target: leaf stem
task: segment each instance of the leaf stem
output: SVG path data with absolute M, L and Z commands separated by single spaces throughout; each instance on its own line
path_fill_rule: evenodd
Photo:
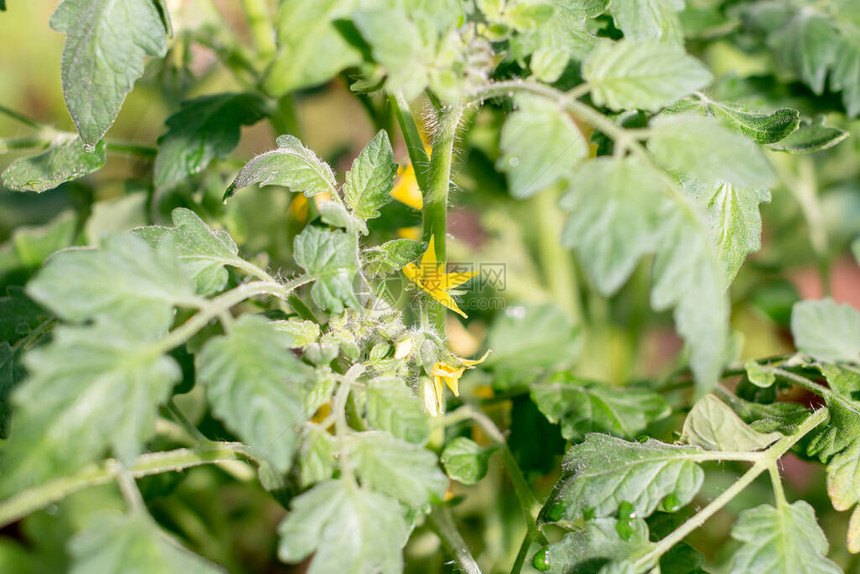
M 21 113 L 4 106 L 0 104 L 0 114 L 4 115 L 22 124 L 37 130 L 42 130 L 47 127 Z
M 276 49 L 272 19 L 267 5 L 265 0 L 243 0 L 243 5 L 250 31 L 260 59 L 265 60 L 271 58 L 274 54 Z
M 88 465 L 72 475 L 56 479 L 18 493 L 0 502 L 0 528 L 23 518 L 41 508 L 58 501 L 74 493 L 92 486 L 106 484 L 116 479 L 118 468 L 117 463 L 111 459 L 100 463 Z M 139 456 L 131 466 L 126 469 L 130 476 L 137 478 L 168 472 L 177 472 L 189 468 L 206 464 L 215 464 L 233 461 L 255 460 L 245 445 L 240 443 L 214 442 L 191 450 L 183 448 L 165 452 L 149 453 Z
M 190 435 L 197 441 L 202 444 L 205 444 L 211 441 L 193 424 L 192 424 L 176 404 L 172 397 L 170 398 L 166 404 L 167 409 L 176 422 Z
M 415 173 L 416 179 L 422 194 L 426 194 L 429 188 L 430 160 L 427 153 L 408 103 L 401 93 L 389 95 L 391 105 L 396 116 L 407 147 L 407 151 Z
M 19 138 L 4 138 L 0 139 L 0 154 L 5 154 L 15 150 L 43 149 L 49 146 L 50 142 L 41 137 L 23 137 Z
M 451 509 L 445 505 L 436 505 L 429 515 L 433 530 L 437 533 L 446 549 L 452 554 L 462 571 L 468 574 L 480 574 L 481 571 L 465 542 L 457 529 Z
M 352 385 L 363 372 L 365 368 L 363 364 L 357 363 L 352 366 L 340 379 L 339 385 L 332 404 L 332 409 L 335 420 L 335 432 L 338 445 L 340 469 L 343 477 L 347 479 L 351 484 L 356 484 L 355 471 L 347 452 L 347 445 L 346 440 L 350 431 L 348 420 L 347 407 Z
M 158 150 L 156 147 L 131 142 L 117 141 L 112 141 L 108 140 L 106 143 L 106 149 L 110 152 L 124 154 L 139 157 L 145 159 L 153 159 L 157 156 Z
M 670 549 L 692 532 L 702 526 L 705 522 L 734 498 L 764 472 L 776 467 L 777 461 L 801 439 L 829 417 L 829 411 L 823 407 L 806 418 L 792 435 L 784 437 L 765 451 L 761 459 L 757 461 L 754 465 L 733 484 L 699 512 L 655 545 L 653 549 L 635 562 L 633 568 L 635 572 L 643 572 L 654 566 L 657 560 Z
M 146 506 L 142 496 L 133 476 L 122 464 L 115 460 L 110 460 L 107 465 L 111 467 L 121 492 L 130 512 L 146 512 Z

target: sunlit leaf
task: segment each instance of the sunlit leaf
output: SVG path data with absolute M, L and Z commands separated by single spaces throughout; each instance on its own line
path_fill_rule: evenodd
M 713 394 L 709 394 L 697 401 L 685 420 L 680 439 L 682 443 L 698 446 L 710 450 L 733 452 L 743 452 L 761 450 L 784 436 L 778 432 L 760 433 L 750 428 L 732 409 Z
M 470 439 L 463 437 L 457 437 L 446 445 L 441 455 L 440 460 L 448 476 L 453 479 L 463 484 L 474 484 L 483 479 L 487 472 L 489 457 L 494 451 L 495 447 L 482 447 Z
M 63 183 L 81 178 L 100 169 L 105 164 L 105 142 L 100 140 L 92 151 L 86 151 L 80 138 L 64 134 L 54 139 L 48 151 L 36 156 L 17 160 L 7 167 L 0 176 L 3 186 L 14 191 L 42 192 L 55 188 Z
M 860 361 L 860 312 L 848 304 L 838 304 L 830 298 L 819 300 L 807 300 L 796 303 L 792 311 L 791 329 L 797 348 L 820 360 L 830 362 L 844 361 L 856 363 Z

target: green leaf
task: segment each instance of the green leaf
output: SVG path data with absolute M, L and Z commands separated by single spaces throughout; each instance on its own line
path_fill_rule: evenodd
M 672 507 L 678 508 L 689 503 L 699 490 L 703 480 L 703 472 L 692 456 L 702 452 L 698 447 L 668 445 L 652 439 L 642 443 L 631 442 L 601 434 L 588 434 L 583 443 L 571 447 L 565 456 L 562 476 L 541 512 L 540 522 L 574 522 L 587 515 L 598 518 L 613 516 L 625 502 L 638 517 L 647 517 L 669 496 Z
M 358 270 L 357 241 L 355 236 L 339 230 L 330 230 L 308 225 L 294 240 L 294 259 L 315 281 L 311 291 L 312 298 L 319 307 L 329 310 L 335 314 L 342 313 L 344 304 L 357 310 L 360 306 L 352 286 L 353 279 Z
M 11 406 L 9 403 L 9 397 L 12 390 L 18 386 L 25 376 L 25 371 L 21 363 L 21 350 L 15 346 L 14 348 L 6 341 L 0 341 L 0 437 L 7 438 L 8 432 L 8 423 L 11 411 Z
M 658 311 L 673 308 L 677 332 L 685 339 L 690 349 L 690 364 L 700 392 L 708 392 L 718 380 L 727 357 L 729 304 L 727 295 L 724 268 L 716 253 L 705 222 L 693 205 L 667 202 L 662 216 L 661 233 L 652 270 L 653 282 L 651 297 L 651 306 Z
M 799 10 L 793 18 L 779 30 L 769 36 L 767 40 L 777 61 L 784 67 L 793 72 L 817 94 L 821 95 L 824 89 L 828 68 L 834 63 L 837 52 L 839 33 L 830 19 L 812 10 Z
M 560 368 L 571 364 L 575 360 L 581 343 L 575 325 L 561 308 L 554 303 L 540 304 L 531 303 L 509 307 L 494 320 L 488 335 L 488 347 L 494 351 L 487 359 L 486 366 L 494 371 L 499 379 L 507 380 L 508 384 L 519 383 L 528 383 L 551 367 Z
M 364 262 L 363 269 L 372 276 L 384 276 L 399 270 L 408 263 L 414 261 L 426 251 L 428 245 L 424 242 L 402 239 L 396 239 L 385 243 L 379 246 L 367 249 L 362 252 L 362 257 Z
M 389 194 L 392 189 L 398 166 L 394 159 L 394 154 L 387 134 L 384 130 L 380 130 L 371 142 L 367 144 L 353 163 L 346 177 L 343 189 L 345 201 L 355 216 L 363 220 L 379 217 L 378 209 L 393 200 Z
M 309 425 L 303 433 L 299 456 L 299 470 L 300 484 L 302 488 L 307 488 L 317 483 L 331 478 L 337 466 L 335 458 L 337 451 L 333 437 L 324 429 L 317 425 Z
M 214 574 L 225 572 L 221 568 L 192 553 L 167 534 L 147 515 L 141 512 L 124 515 L 111 512 L 105 512 L 94 517 L 87 529 L 77 534 L 70 540 L 68 548 L 72 558 L 71 574 Z
M 641 257 L 654 250 L 659 224 L 659 213 L 664 185 L 659 173 L 634 157 L 618 160 L 610 158 L 598 158 L 582 164 L 571 179 L 570 190 L 563 198 L 559 206 L 571 213 L 561 239 L 566 246 L 577 249 L 581 261 L 598 290 L 605 296 L 615 293 L 632 273 Z
M 394 499 L 355 486 L 343 480 L 321 482 L 309 491 L 293 499 L 290 513 L 279 526 L 280 543 L 277 554 L 282 561 L 293 563 L 300 562 L 314 553 L 307 570 L 308 574 L 364 574 L 370 572 L 393 574 L 403 572 L 401 549 L 407 540 L 409 531 L 403 517 L 401 506 Z
M 847 510 L 860 502 L 860 459 L 860 440 L 855 439 L 847 449 L 833 457 L 827 466 L 827 491 L 835 509 L 841 511 Z M 859 505 L 852 514 L 847 535 L 847 545 L 850 552 L 857 553 L 860 549 L 860 509 Z
M 280 3 L 277 15 L 277 37 L 278 51 L 263 79 L 263 88 L 269 95 L 280 96 L 288 92 L 328 81 L 344 69 L 360 64 L 362 60 L 361 52 L 336 28 L 335 21 L 348 17 L 355 4 L 352 0 L 293 0 Z
M 791 328 L 795 343 L 798 349 L 820 360 L 827 362 L 842 361 L 860 363 L 860 312 L 847 304 L 839 304 L 829 298 L 819 300 L 807 300 L 796 303 L 792 309 Z
M 71 211 L 64 211 L 45 225 L 36 227 L 22 226 L 16 228 L 12 233 L 12 243 L 14 247 L 15 254 L 21 266 L 32 269 L 40 268 L 47 258 L 55 252 L 75 244 L 77 235 L 77 216 Z M 100 204 L 96 204 L 96 210 Z
M 748 380 L 753 384 L 761 388 L 768 388 L 774 384 L 776 380 L 776 378 L 772 371 L 768 370 L 758 363 L 752 360 L 750 360 L 745 363 L 745 372 L 746 370 Z
M 602 574 L 615 573 L 625 573 L 632 570 L 613 570 L 610 563 L 646 554 L 652 547 L 649 538 L 648 528 L 644 520 L 639 518 L 629 519 L 625 522 L 612 518 L 599 518 L 587 522 L 585 528 L 566 534 L 560 541 L 550 545 L 542 558 L 544 563 L 549 566 L 546 570 L 552 574 L 583 573 L 590 572 Z M 623 537 L 619 534 L 619 530 L 625 533 Z
M 562 437 L 572 441 L 580 440 L 589 432 L 603 432 L 633 440 L 651 422 L 665 418 L 672 412 L 669 405 L 657 394 L 648 390 L 631 387 L 616 387 L 583 381 L 566 372 L 559 372 L 545 382 L 531 386 L 531 397 L 550 422 L 562 425 Z
M 561 181 L 569 179 L 577 162 L 588 155 L 588 143 L 569 115 L 554 102 L 535 96 L 522 96 L 517 98 L 518 110 L 509 116 L 502 129 L 500 144 L 502 154 L 496 167 L 507 174 L 511 194 L 518 199 L 529 197 Z
M 0 297 L 0 341 L 14 343 L 25 337 L 40 325 L 50 319 L 51 315 L 42 307 L 26 296 L 22 288 L 17 286 L 8 288 L 6 297 Z
M 296 427 L 314 413 L 304 411 L 301 385 L 307 377 L 307 369 L 289 352 L 290 338 L 260 316 L 244 315 L 233 323 L 228 335 L 215 337 L 207 342 L 197 359 L 198 379 L 206 385 L 207 398 L 212 407 L 214 415 L 220 419 L 246 443 L 267 459 L 281 472 L 290 469 L 297 442 Z
M 482 447 L 470 439 L 463 437 L 456 437 L 445 446 L 440 458 L 446 474 L 452 479 L 467 485 L 475 484 L 484 478 L 488 470 L 488 460 L 497 447 Z
M 759 147 L 744 136 L 721 125 L 718 121 L 689 114 L 679 114 L 661 118 L 653 123 L 653 134 L 649 146 L 657 162 L 664 167 L 692 177 L 704 185 L 715 185 L 722 182 L 728 182 L 740 188 L 749 189 L 769 187 L 775 180 L 772 168 Z
M 83 142 L 89 146 L 95 146 L 114 122 L 128 93 L 132 90 L 135 81 L 142 76 L 146 57 L 163 57 L 166 53 L 166 28 L 158 7 L 150 0 L 64 0 L 51 17 L 50 24 L 53 29 L 67 35 L 62 58 L 62 82 L 66 103 Z
M 828 463 L 833 457 L 848 448 L 860 435 L 860 407 L 856 402 L 848 400 L 835 394 L 829 394 L 825 400 L 830 416 L 828 423 L 815 429 L 807 445 L 807 455 L 816 457 L 824 463 Z
M 142 337 L 125 328 L 99 323 L 91 326 L 65 326 L 56 328 L 52 344 L 30 351 L 24 361 L 30 377 L 13 392 L 14 414 L 10 440 L 4 453 L 2 483 L 6 494 L 76 470 L 86 463 L 102 457 L 108 448 L 125 464 L 130 464 L 140 452 L 144 442 L 154 434 L 158 404 L 167 400 L 175 383 L 181 379 L 181 369 L 173 359 L 151 352 L 152 339 Z
M 697 401 L 685 420 L 681 435 L 680 442 L 701 447 L 705 449 L 729 452 L 748 452 L 762 449 L 784 437 L 780 432 L 759 433 L 749 427 L 732 409 L 713 394 L 709 394 Z
M 398 379 L 376 379 L 366 391 L 367 409 L 368 422 L 373 428 L 391 433 L 394 437 L 416 444 L 425 445 L 430 435 L 429 417 L 424 408 L 423 403 L 404 382 Z
M 712 233 L 715 238 L 719 255 L 723 262 L 728 280 L 733 280 L 748 254 L 756 252 L 761 248 L 761 237 L 762 225 L 759 207 L 760 203 L 769 203 L 771 199 L 770 191 L 766 188 L 750 189 L 742 189 L 726 182 L 717 185 L 703 186 L 691 180 L 683 180 L 683 189 L 705 208 Z
M 655 111 L 711 83 L 712 76 L 706 67 L 697 60 L 687 55 L 681 47 L 656 41 L 642 42 L 621 41 L 615 43 L 603 43 L 591 54 L 584 64 L 583 75 L 591 87 L 591 95 L 595 104 L 615 110 L 640 109 Z
M 803 125 L 784 140 L 770 145 L 770 149 L 796 154 L 807 153 L 829 149 L 841 142 L 849 136 L 849 132 L 836 128 L 810 124 Z
M 610 5 L 617 25 L 624 33 L 625 37 L 633 41 L 652 40 L 658 40 L 679 44 L 683 42 L 683 32 L 677 12 L 684 8 L 684 0 L 613 0 Z
M 385 432 L 369 431 L 350 436 L 347 442 L 349 457 L 355 465 L 358 476 L 363 486 L 393 497 L 405 505 L 418 510 L 429 510 L 430 503 L 442 500 L 448 485 L 448 480 L 438 467 L 436 455 L 423 447 L 397 439 Z
M 258 155 L 246 164 L 226 191 L 224 200 L 231 198 L 238 189 L 254 184 L 262 186 L 275 185 L 284 186 L 294 192 L 303 192 L 308 198 L 320 193 L 337 194 L 337 185 L 334 174 L 330 166 L 319 158 L 310 150 L 302 145 L 298 139 L 291 135 L 283 135 L 277 138 L 277 149 Z
M 159 147 L 155 165 L 155 185 L 159 188 L 168 188 L 190 176 L 200 173 L 215 159 L 226 159 L 239 143 L 241 126 L 254 124 L 265 116 L 265 101 L 258 95 L 250 93 L 221 93 L 182 102 L 180 110 L 169 117 L 166 122 L 168 130 L 159 140 Z
M 843 572 L 837 565 L 826 557 L 828 543 L 824 533 L 816 522 L 814 510 L 807 502 L 801 500 L 791 504 L 784 504 L 778 508 L 768 505 L 763 505 L 742 511 L 731 531 L 732 538 L 742 543 L 741 548 L 734 555 L 730 570 L 731 574 L 759 574 L 763 572 L 778 574 L 835 574 Z
M 238 247 L 228 233 L 222 230 L 217 231 L 208 226 L 199 216 L 192 211 L 184 208 L 175 208 L 172 213 L 172 219 L 175 227 L 150 226 L 134 229 L 132 233 L 148 242 L 154 247 L 169 237 L 174 244 L 176 251 L 188 276 L 192 278 L 197 294 L 208 295 L 221 291 L 228 281 L 229 275 L 224 266 L 241 266 L 245 263 L 238 255 Z
M 401 92 L 407 101 L 411 101 L 423 91 L 429 81 L 428 64 L 432 58 L 432 54 L 423 42 L 427 41 L 418 25 L 411 20 L 403 9 L 390 7 L 359 11 L 353 14 L 352 19 L 363 39 L 370 45 L 374 60 L 385 68 L 387 73 L 386 88 L 389 92 Z
M 99 249 L 68 249 L 53 255 L 26 288 L 27 295 L 67 321 L 81 322 L 96 318 L 106 318 L 120 323 L 128 329 L 150 333 L 164 332 L 173 321 L 175 305 L 196 304 L 197 300 L 190 282 L 184 272 L 171 242 L 164 242 L 154 249 L 140 239 L 129 234 L 109 236 Z
M 835 62 L 830 73 L 831 88 L 835 91 L 843 90 L 842 96 L 847 116 L 852 119 L 860 114 L 860 32 L 856 28 L 851 30 L 843 30 L 841 41 L 836 51 Z
M 48 151 L 36 156 L 17 160 L 7 167 L 0 176 L 3 186 L 14 191 L 26 191 L 39 193 L 55 188 L 63 183 L 81 178 L 100 169 L 105 164 L 105 142 L 100 140 L 92 151 L 86 151 L 79 137 L 70 137 L 70 134 L 61 134 L 53 140 Z
M 302 320 L 290 319 L 292 320 L 284 320 L 272 321 L 271 325 L 285 336 L 285 340 L 289 348 L 302 348 L 316 341 L 319 337 L 321 332 L 318 324 L 309 320 L 300 321 Z
M 781 108 L 769 114 L 762 114 L 753 112 L 739 105 L 708 101 L 705 108 L 729 125 L 737 129 L 758 144 L 772 144 L 783 140 L 797 130 L 800 125 L 800 113 L 796 110 L 788 108 Z

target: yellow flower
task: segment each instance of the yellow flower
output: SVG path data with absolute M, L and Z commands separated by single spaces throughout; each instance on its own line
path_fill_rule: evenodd
M 393 188 L 390 194 L 394 199 L 414 209 L 419 210 L 423 209 L 423 200 L 421 191 L 417 182 L 414 168 L 411 163 L 398 169 L 398 175 Z
M 423 255 L 419 266 L 411 262 L 402 268 L 403 273 L 414 283 L 442 305 L 464 317 L 468 317 L 458 306 L 447 290 L 457 287 L 475 276 L 479 272 L 458 272 L 450 273 L 446 272 L 445 263 L 438 263 L 436 258 L 434 242 L 434 237 L 431 237 L 428 248 Z
M 473 360 L 458 358 L 459 366 L 454 366 L 440 361 L 435 364 L 431 373 L 433 377 L 432 387 L 429 383 L 429 379 L 425 384 L 424 392 L 425 406 L 432 416 L 436 416 L 444 412 L 444 384 L 449 387 L 455 396 L 459 396 L 459 381 L 465 371 L 484 361 L 489 353 L 489 349 L 481 358 Z

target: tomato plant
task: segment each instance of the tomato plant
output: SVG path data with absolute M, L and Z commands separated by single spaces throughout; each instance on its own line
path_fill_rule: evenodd
M 860 317 L 856 295 L 860 200 L 860 75 L 860 10 L 854 0 L 236 0 L 61 0 L 44 36 L 64 41 L 57 65 L 67 117 L 52 105 L 48 80 L 34 104 L 4 88 L 0 100 L 2 171 L 0 363 L 0 566 L 8 572 L 399 572 L 790 573 L 857 572 L 860 543 Z M 41 63 L 25 46 L 40 43 L 44 7 L 0 0 L 0 25 L 22 49 L 9 64 L 9 78 L 37 73 Z

